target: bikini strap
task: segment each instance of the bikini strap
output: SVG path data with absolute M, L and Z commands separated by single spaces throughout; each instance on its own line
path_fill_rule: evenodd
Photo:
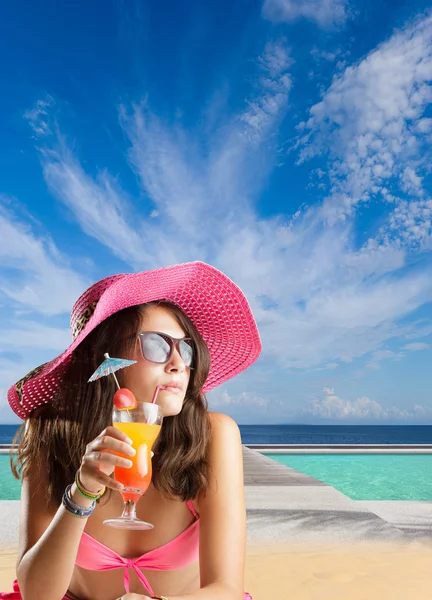
M 188 500 L 186 503 L 189 509 L 192 513 L 196 519 L 199 519 L 199 515 L 196 512 L 193 505 L 191 500 Z

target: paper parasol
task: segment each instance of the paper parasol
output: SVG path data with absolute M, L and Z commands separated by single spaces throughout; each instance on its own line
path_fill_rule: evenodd
M 116 382 L 118 389 L 120 388 L 115 372 L 121 369 L 132 365 L 138 361 L 134 360 L 131 360 L 115 358 L 111 358 L 108 353 L 104 353 L 105 360 L 97 369 L 89 379 L 88 382 L 91 382 L 102 377 L 112 374 Z

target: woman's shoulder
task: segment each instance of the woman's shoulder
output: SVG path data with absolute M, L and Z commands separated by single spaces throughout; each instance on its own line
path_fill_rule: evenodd
M 223 413 L 210 411 L 208 412 L 210 423 L 212 430 L 218 431 L 221 430 L 226 431 L 230 430 L 234 433 L 240 433 L 239 428 L 235 420 L 230 417 L 230 416 Z
M 210 431 L 210 446 L 217 449 L 218 448 L 236 445 L 241 445 L 241 437 L 239 427 L 233 418 L 223 413 L 209 411 Z
M 201 514 L 204 501 L 208 507 L 223 505 L 225 501 L 223 495 L 232 493 L 228 490 L 238 490 L 243 484 L 243 469 L 242 446 L 240 431 L 238 426 L 234 419 L 223 413 L 209 411 L 210 429 L 210 434 L 208 458 L 209 470 L 209 486 L 205 493 L 198 496 L 198 508 Z M 238 496 L 241 500 L 242 495 L 239 491 Z

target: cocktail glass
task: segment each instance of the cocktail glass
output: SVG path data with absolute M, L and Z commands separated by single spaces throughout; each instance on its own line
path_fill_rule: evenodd
M 117 409 L 114 405 L 112 418 L 114 427 L 124 432 L 133 442 L 133 447 L 136 451 L 135 457 L 127 456 L 133 463 L 131 468 L 115 467 L 114 478 L 125 486 L 121 493 L 124 503 L 123 514 L 119 517 L 105 520 L 104 524 L 121 529 L 129 529 L 140 530 L 151 529 L 155 526 L 151 523 L 138 519 L 136 515 L 136 504 L 141 496 L 147 491 L 151 481 L 152 473 L 151 450 L 160 432 L 163 418 L 162 411 L 159 405 L 146 402 L 138 402 L 135 408 L 127 409 Z

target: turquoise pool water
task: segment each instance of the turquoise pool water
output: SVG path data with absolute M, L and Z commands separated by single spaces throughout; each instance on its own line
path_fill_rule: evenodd
M 10 468 L 10 462 L 9 455 L 0 454 L 0 500 L 20 500 L 20 489 L 21 485 L 20 481 L 16 480 L 12 474 Z
M 349 454 L 267 454 L 268 457 L 332 486 L 350 498 L 357 500 L 432 500 L 432 454 Z

